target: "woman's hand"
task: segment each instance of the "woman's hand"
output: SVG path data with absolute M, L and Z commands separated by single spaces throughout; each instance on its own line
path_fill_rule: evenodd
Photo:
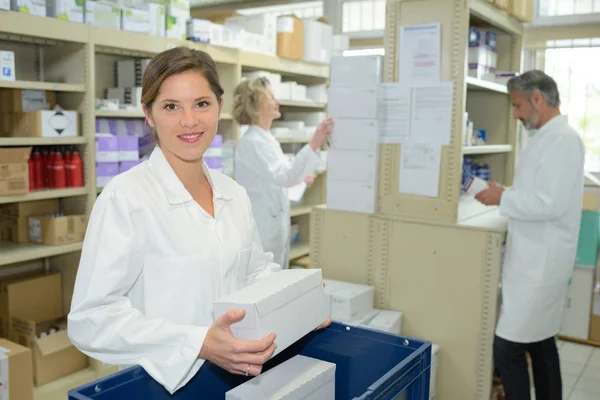
M 318 326 L 315 330 L 321 330 L 327 328 L 332 322 L 330 318 L 328 318 L 324 323 Z M 324 289 L 326 287 L 326 283 L 324 281 L 322 284 Z
M 310 188 L 313 184 L 316 178 L 316 175 L 314 174 L 309 174 L 304 180 L 304 181 L 307 185 L 307 188 Z
M 261 373 L 263 364 L 271 357 L 275 350 L 276 346 L 274 342 L 275 338 L 275 334 L 271 334 L 260 340 L 256 341 L 250 341 L 240 340 L 234 337 L 229 326 L 240 321 L 245 317 L 245 310 L 232 310 L 220 316 L 212 327 L 208 331 L 201 350 L 199 356 L 202 359 L 208 360 L 233 374 L 257 376 Z
M 318 149 L 328 140 L 332 130 L 333 122 L 331 117 L 328 117 L 320 123 L 315 132 L 308 145 L 315 151 Z

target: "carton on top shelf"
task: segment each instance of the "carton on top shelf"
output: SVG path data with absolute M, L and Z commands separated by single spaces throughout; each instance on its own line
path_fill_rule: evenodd
M 75 111 L 69 111 L 56 109 L 54 110 L 45 110 L 34 112 L 26 112 L 14 114 L 16 117 L 15 124 L 9 136 L 15 137 L 77 137 L 79 134 L 79 124 L 78 113 Z
M 32 148 L 28 147 L 18 148 L 0 148 L 0 196 L 26 194 L 29 190 L 29 183 L 28 162 Z
M 29 237 L 31 242 L 46 245 L 60 245 L 78 242 L 82 242 L 84 238 L 88 220 L 87 215 L 75 215 L 57 216 L 42 215 L 38 216 L 33 216 L 29 217 Z
M 277 22 L 277 56 L 279 57 L 297 60 L 302 60 L 304 52 L 304 25 L 303 20 L 294 15 L 287 15 L 278 17 Z
M 17 113 L 28 112 L 52 109 L 56 106 L 56 92 L 52 91 L 17 89 L 0 89 L 0 113 Z

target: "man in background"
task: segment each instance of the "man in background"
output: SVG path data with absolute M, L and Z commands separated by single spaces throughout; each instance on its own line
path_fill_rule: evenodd
M 558 333 L 568 281 L 575 263 L 583 199 L 584 175 L 584 149 L 580 135 L 568 124 L 567 117 L 560 114 L 560 99 L 556 82 L 542 71 L 532 70 L 508 81 L 514 117 L 522 122 L 528 130 L 537 130 L 522 153 L 511 190 L 492 183 L 475 197 L 484 205 L 498 205 L 501 214 L 509 218 L 505 258 L 502 274 L 502 304 L 494 342 L 495 365 L 502 380 L 507 400 L 530 400 L 530 386 L 526 353 L 531 356 L 536 399 L 553 400 L 562 398 L 562 388 L 559 357 L 554 335 Z

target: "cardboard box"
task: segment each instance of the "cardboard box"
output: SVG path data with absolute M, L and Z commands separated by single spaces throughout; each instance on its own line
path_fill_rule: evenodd
M 31 147 L 17 148 L 0 148 L 0 196 L 23 194 L 29 192 L 29 183 L 28 162 L 31 152 Z
M 0 113 L 0 136 L 9 136 L 15 128 L 16 124 L 16 114 L 8 113 Z M 4 100 L 0 99 L 0 103 Z
M 600 288 L 597 286 L 593 293 L 592 310 L 589 339 L 595 342 L 600 343 Z
M 121 15 L 122 19 L 121 26 L 122 30 L 137 33 L 148 34 L 150 30 L 150 13 L 148 10 L 144 10 L 135 8 L 123 7 Z
M 287 15 L 285 16 L 280 16 L 277 20 L 277 56 L 279 57 L 297 60 L 302 60 L 304 52 L 304 27 L 303 20 L 293 15 Z
M 19 113 L 53 109 L 56 105 L 56 92 L 51 91 L 16 89 L 0 89 L 0 113 Z M 5 131 L 9 132 L 13 129 Z
M 150 61 L 150 59 L 138 59 L 134 60 L 120 60 L 116 62 L 117 78 L 117 88 L 129 88 L 136 87 L 141 88 L 142 84 L 142 77 L 144 72 Z
M 42 110 L 44 111 L 17 113 L 16 116 L 16 125 L 10 135 L 14 137 L 76 137 L 79 133 L 79 125 L 78 114 L 76 111 L 54 110 Z
M 39 16 L 46 17 L 46 0 L 11 0 L 11 10 L 33 15 Z
M 84 238 L 87 226 L 88 218 L 86 215 L 68 215 L 59 217 L 49 216 L 33 216 L 29 217 L 29 231 L 30 241 L 34 243 L 49 245 L 61 245 L 69 243 L 82 242 Z
M 297 355 L 264 373 L 227 392 L 225 400 L 274 400 L 279 399 L 294 400 L 309 399 L 322 400 L 335 398 L 335 378 L 336 364 L 300 355 Z
M 325 293 L 331 296 L 331 318 L 340 321 L 351 321 L 362 313 L 373 309 L 374 297 L 374 288 L 370 286 L 332 280 L 326 280 Z
M 98 188 L 102 188 L 106 186 L 115 176 L 119 174 L 119 162 L 111 162 L 109 163 L 96 163 L 96 185 Z
M 50 0 L 47 2 L 48 10 L 48 16 L 56 18 L 67 21 L 73 22 L 84 23 L 85 18 L 84 17 L 85 10 L 83 1 L 75 0 Z
M 436 387 L 437 373 L 439 362 L 439 346 L 435 344 L 432 344 L 431 351 L 430 377 L 430 391 L 429 400 L 435 400 L 436 396 Z
M 322 18 L 317 19 L 303 19 L 304 29 L 303 60 L 308 62 L 325 63 L 329 63 L 331 58 L 333 43 L 333 27 L 326 23 L 326 19 Z
M 33 376 L 32 357 L 30 349 L 5 339 L 0 339 L 0 398 L 4 400 L 33 400 Z
M 85 1 L 85 23 L 101 27 L 120 30 L 121 28 L 121 8 L 112 3 L 106 3 L 99 1 Z
M 585 340 L 589 339 L 590 325 L 590 316 L 592 312 L 592 292 L 594 288 L 595 280 L 595 269 L 575 266 L 569 283 L 563 308 L 560 331 L 562 335 Z
M 401 327 L 402 313 L 394 311 L 386 310 L 376 310 L 377 314 L 367 323 L 367 327 L 389 333 L 400 335 L 401 333 Z
M 139 160 L 139 138 L 135 136 L 117 136 L 118 150 L 118 157 L 119 161 L 135 161 Z
M 13 203 L 0 207 L 0 224 L 3 228 L 1 236 L 2 239 L 19 243 L 29 243 L 29 223 L 28 216 L 44 213 L 55 213 L 59 211 L 59 203 L 58 199 L 48 199 L 46 200 L 32 201 L 17 203 Z
M 0 10 L 10 10 L 10 0 L 0 0 Z
M 531 22 L 533 18 L 533 0 L 509 0 L 509 13 L 522 22 Z
M 9 81 L 16 81 L 15 61 L 15 57 L 14 52 L 10 51 L 0 51 L 0 80 Z
M 165 5 L 153 3 L 148 4 L 149 12 L 149 34 L 160 37 L 165 37 L 166 33 L 166 10 Z
M 119 161 L 119 144 L 118 137 L 114 135 L 110 134 L 96 134 L 95 138 L 96 144 L 96 161 L 99 163 L 110 163 Z
M 31 349 L 33 355 L 34 385 L 39 386 L 86 368 L 88 364 L 88 358 L 71 343 L 67 333 L 67 322 L 65 317 L 46 321 L 40 321 L 14 316 L 12 339 Z M 53 329 L 56 333 L 51 333 Z
M 187 19 L 180 17 L 168 15 L 166 17 L 166 37 L 171 39 L 182 40 L 186 40 L 187 32 Z
M 353 87 L 360 86 L 369 87 L 378 85 L 382 81 L 383 59 L 381 56 L 373 55 L 368 56 L 360 56 L 348 57 L 338 56 L 332 57 L 330 69 L 331 70 L 330 87 Z
M 594 193 L 584 193 L 583 201 L 583 205 L 582 209 L 586 211 L 600 211 L 600 194 Z
M 62 280 L 61 275 L 57 273 L 43 274 L 33 274 L 29 273 L 10 277 L 0 281 L 0 337 L 11 337 L 12 323 L 12 316 L 19 315 L 31 319 L 37 319 L 56 318 L 63 315 L 62 290 Z
M 277 335 L 276 342 L 277 346 L 274 355 L 279 353 L 326 321 L 328 317 L 328 306 L 323 288 L 322 273 L 320 269 L 298 270 L 294 269 L 277 272 L 270 275 L 253 284 L 214 302 L 214 313 L 215 319 L 232 309 L 244 309 L 246 314 L 243 320 L 231 326 L 231 330 L 234 336 L 243 340 L 259 340 L 272 333 Z
M 187 21 L 186 32 L 187 41 L 188 40 L 200 43 L 211 43 L 211 33 L 212 25 L 211 21 L 202 19 L 192 19 Z

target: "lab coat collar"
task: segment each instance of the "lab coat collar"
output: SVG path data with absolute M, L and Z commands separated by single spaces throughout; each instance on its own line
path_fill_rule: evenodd
M 545 123 L 538 131 L 535 136 L 540 136 L 547 132 L 551 131 L 555 128 L 563 124 L 568 124 L 568 119 L 566 115 L 562 115 L 560 114 Z
M 194 199 L 177 176 L 161 150 L 160 146 L 156 146 L 149 159 L 152 173 L 154 174 L 165 191 L 169 204 L 181 204 Z M 203 160 L 202 169 L 212 188 L 213 192 L 213 199 L 227 201 L 232 200 L 232 196 L 226 189 L 215 186 L 211 171 Z
M 256 136 L 261 139 L 268 142 L 274 142 L 278 144 L 280 144 L 279 143 L 272 133 L 269 131 L 264 130 L 263 128 L 257 125 L 252 125 L 248 131 L 249 132 L 256 132 L 257 134 Z

